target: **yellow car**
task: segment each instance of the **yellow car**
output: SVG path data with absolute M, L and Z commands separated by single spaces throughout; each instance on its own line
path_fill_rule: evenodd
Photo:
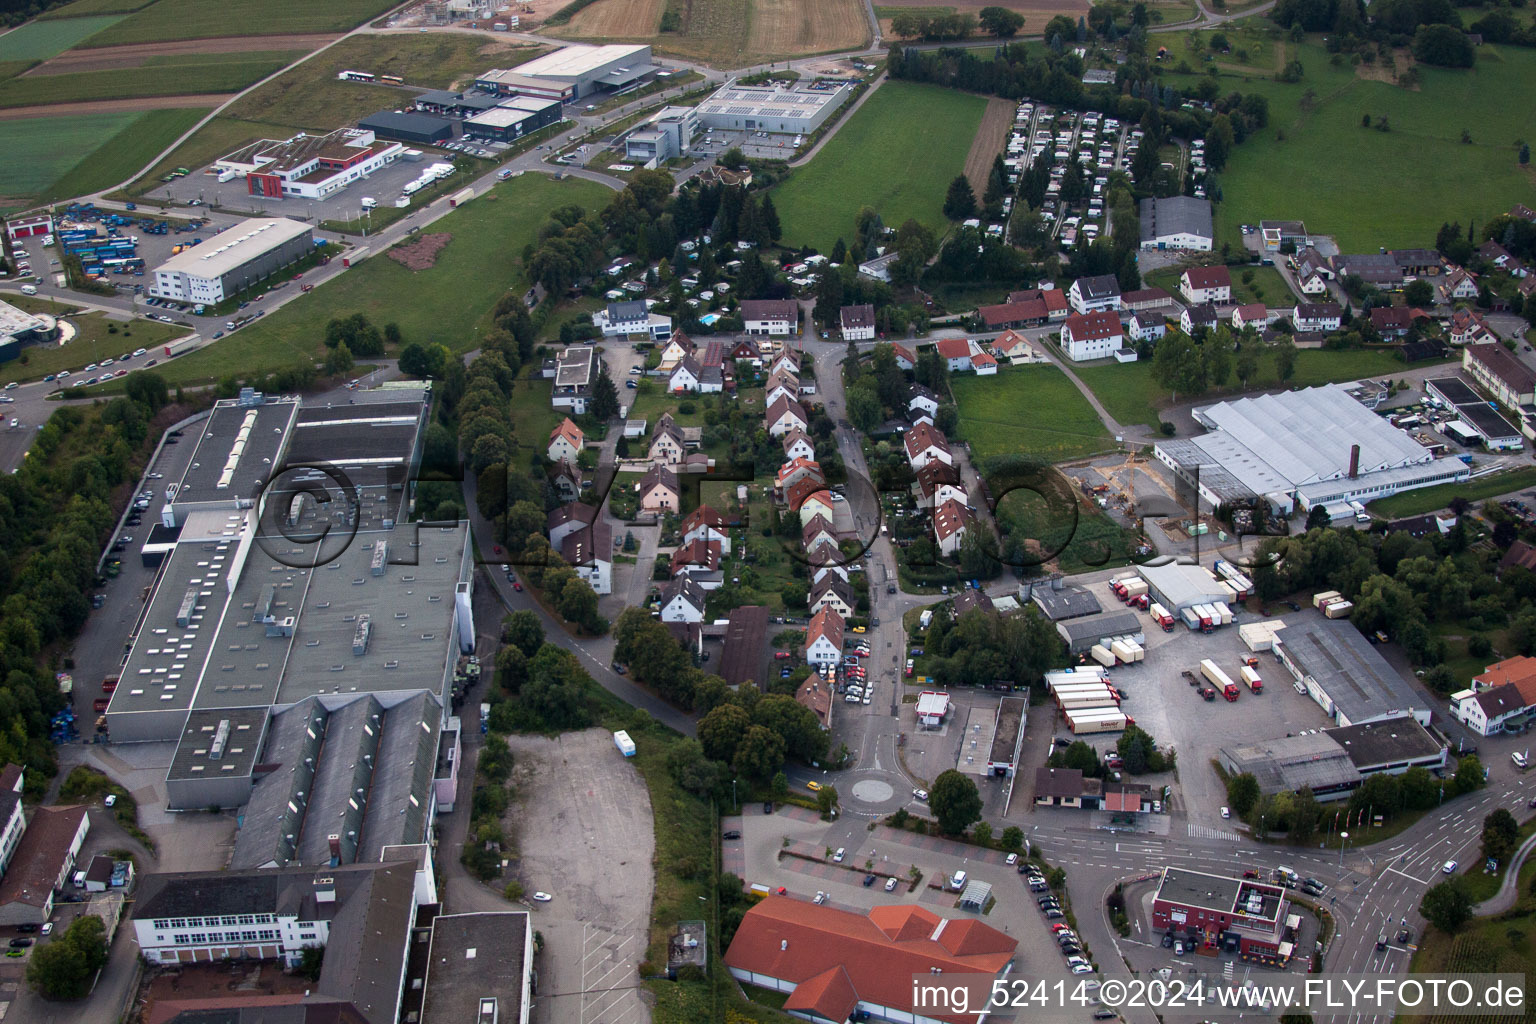
M 865 627 L 861 626 L 856 626 L 851 630 L 855 633 L 862 634 L 867 631 Z
M 819 791 L 824 787 L 818 782 L 814 781 L 810 781 L 806 783 L 808 789 L 814 792 Z

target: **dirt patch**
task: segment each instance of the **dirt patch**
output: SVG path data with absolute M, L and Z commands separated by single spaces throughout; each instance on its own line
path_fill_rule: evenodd
M 809 4 L 802 0 L 755 0 L 747 46 L 751 53 L 810 53 L 862 49 L 870 40 L 870 26 L 863 0 L 818 0 Z
M 1014 101 L 993 97 L 988 102 L 984 115 L 978 128 L 964 166 L 964 172 L 971 185 L 979 204 L 986 189 L 989 176 L 995 157 L 1003 151 L 1016 109 Z
M 14 120 L 41 117 L 62 117 L 71 115 L 182 108 L 217 107 L 229 100 L 234 93 L 220 94 L 199 94 L 180 96 L 148 97 L 4 108 L 0 108 L 0 120 Z
M 88 71 L 123 69 L 142 66 L 149 58 L 172 55 L 318 49 L 336 39 L 336 35 L 301 35 L 257 36 L 171 41 L 163 43 L 139 44 L 84 50 L 70 50 L 31 69 L 23 77 L 52 75 Z
M 408 244 L 396 245 L 387 252 L 388 257 L 413 271 L 419 271 L 431 268 L 435 263 L 438 252 L 450 242 L 452 237 L 450 233 L 433 233 L 421 235 Z
M 664 5 L 662 0 L 605 0 L 590 5 L 572 17 L 567 30 L 573 35 L 624 38 L 653 36 L 657 34 Z
M 1356 76 L 1361 79 L 1381 82 L 1391 85 L 1401 85 L 1398 78 L 1416 66 L 1416 62 L 1409 48 L 1399 48 L 1390 51 L 1390 59 L 1384 60 L 1379 58 L 1370 64 L 1361 63 L 1355 67 Z M 1411 86 L 1402 86 L 1413 91 L 1419 91 L 1419 85 L 1416 83 Z

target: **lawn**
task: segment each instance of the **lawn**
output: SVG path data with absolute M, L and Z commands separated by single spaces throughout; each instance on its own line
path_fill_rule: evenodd
M 112 19 L 118 23 L 90 37 L 84 45 L 92 47 L 161 42 L 172 40 L 257 35 L 344 32 L 396 6 L 396 0 L 328 0 L 322 4 L 309 0 L 224 0 L 215 4 L 204 0 L 161 0 L 125 18 Z
M 67 369 L 77 372 L 86 365 L 116 358 L 141 347 L 153 350 L 157 346 L 188 333 L 187 328 L 148 321 L 136 321 L 130 324 L 110 319 L 99 313 L 69 315 L 68 320 L 79 330 L 77 336 L 66 345 L 32 346 L 24 348 L 20 358 L 0 365 L 0 382 L 37 380 L 47 375 Z M 140 365 L 154 355 L 149 355 L 127 365 L 132 368 Z
M 406 101 L 400 90 L 374 84 L 337 81 L 338 71 L 355 68 L 399 76 L 412 86 L 424 88 L 449 88 L 490 67 L 511 68 L 549 50 L 544 47 L 511 44 L 471 34 L 430 33 L 356 36 L 339 43 L 233 104 L 226 113 L 229 118 L 312 129 L 330 129 L 350 124 L 385 107 L 394 107 Z
M 1271 307 L 1292 305 L 1297 301 L 1280 272 L 1274 267 L 1257 266 L 1253 267 L 1232 267 L 1231 272 L 1233 301 L 1239 303 L 1261 302 Z
M 74 46 L 82 40 L 122 20 L 121 16 L 103 16 L 62 21 L 33 21 L 0 36 L 0 61 L 31 60 L 44 60 L 55 56 Z
M 265 51 L 233 54 L 162 56 L 134 69 L 120 70 L 82 71 L 58 75 L 38 75 L 16 78 L 0 83 L 0 108 L 88 101 L 110 95 L 114 99 L 210 93 L 234 93 L 275 72 L 302 55 L 302 51 Z
M 458 353 L 477 347 L 477 335 L 486 328 L 491 307 L 510 288 L 525 287 L 519 254 L 524 244 L 532 240 L 550 208 L 573 203 L 593 209 L 607 202 L 611 192 L 604 186 L 577 178 L 556 182 L 544 175 L 528 174 L 500 184 L 468 206 L 437 221 L 431 229 L 454 236 L 428 271 L 412 272 L 380 253 L 224 341 L 161 365 L 163 374 L 174 383 L 213 381 L 232 374 L 246 378 L 319 357 L 324 326 L 331 319 L 360 311 L 376 324 L 397 322 L 406 342 L 442 342 Z
M 941 233 L 947 225 L 941 209 L 949 182 L 960 173 L 986 106 L 985 98 L 926 84 L 887 81 L 852 115 L 809 164 L 796 170 L 772 192 L 787 245 L 807 245 L 829 252 L 837 238 L 853 239 L 855 217 L 862 206 L 871 206 L 894 229 L 911 217 Z
M 1156 429 L 1160 419 L 1156 410 L 1167 405 L 1174 396 L 1154 380 L 1151 360 L 1125 364 L 1113 363 L 1075 367 L 1074 371 L 1101 401 L 1111 416 L 1123 424 L 1143 424 Z M 1335 351 L 1308 349 L 1298 351 L 1292 379 L 1283 383 L 1290 387 L 1303 387 L 1375 377 L 1391 376 L 1411 367 L 1430 364 L 1406 364 L 1388 350 L 1353 350 Z M 1249 391 L 1276 387 L 1281 384 L 1275 371 L 1272 358 L 1261 359 L 1259 375 L 1250 383 Z M 1210 392 L 1201 398 L 1213 403 L 1240 390 L 1234 385 L 1222 392 Z
M 1518 165 L 1516 140 L 1536 137 L 1536 107 L 1523 103 L 1488 103 L 1486 97 L 1526 95 L 1536 77 L 1536 51 L 1492 45 L 1479 46 L 1476 68 L 1459 70 L 1418 67 L 1419 89 L 1413 90 L 1357 76 L 1349 66 L 1334 67 L 1321 45 L 1286 45 L 1302 63 L 1305 77 L 1293 84 L 1275 82 L 1270 71 L 1221 75 L 1220 91 L 1263 94 L 1269 101 L 1269 126 L 1235 147 L 1220 180 L 1223 197 L 1217 216 L 1218 241 L 1241 244 L 1240 224 L 1280 218 L 1304 220 L 1313 231 L 1333 235 L 1344 252 L 1374 252 L 1379 248 L 1429 245 L 1443 221 L 1481 224 L 1530 197 L 1531 177 Z M 1364 114 L 1389 120 L 1389 133 L 1361 127 Z M 1162 80 L 1183 89 L 1195 84 L 1197 76 L 1168 73 Z M 1390 189 L 1375 169 L 1392 167 Z M 1460 142 L 1465 128 L 1472 144 Z
M 1069 490 L 1077 510 L 1077 519 L 1062 511 L 1067 506 L 1054 503 L 1031 490 L 1015 490 L 1001 496 L 995 515 L 1000 530 L 1006 535 L 1018 534 L 1036 541 L 1041 547 L 1034 557 L 1050 556 L 1060 571 L 1070 574 L 1125 563 L 1130 559 L 1138 538 L 1133 532 L 1121 527 L 1085 498 Z
M 1464 483 L 1439 485 L 1398 494 L 1368 504 L 1368 512 L 1387 518 L 1399 518 L 1424 514 L 1445 508 L 1453 498 L 1461 497 L 1474 502 L 1536 486 L 1536 468 L 1527 467 L 1509 472 L 1496 473 Z
M 1002 368 L 996 376 L 955 375 L 950 380 L 960 419 L 960 436 L 968 442 L 978 467 L 983 467 L 990 458 L 1002 455 L 1031 455 L 1055 463 L 1114 448 L 1108 433 L 1089 403 L 1066 376 L 1054 366 L 1039 365 Z
M 7 200 L 24 200 L 45 193 L 53 184 L 86 159 L 104 138 L 112 138 L 141 116 L 132 112 L 115 112 L 0 122 L 0 189 Z

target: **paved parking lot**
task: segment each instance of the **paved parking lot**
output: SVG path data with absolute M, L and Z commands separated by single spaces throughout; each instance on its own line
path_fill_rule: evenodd
M 551 903 L 535 905 L 535 926 L 546 938 L 546 951 L 534 1021 L 542 1023 L 576 1019 L 614 1024 L 642 1024 L 649 1015 L 633 982 L 637 966 L 645 957 L 653 882 L 651 866 L 655 840 L 648 791 L 637 770 L 614 747 L 611 734 L 598 728 L 554 737 L 516 736 L 509 739 L 516 761 L 513 775 L 519 806 L 513 813 L 519 858 L 516 874 L 530 894 L 540 890 L 553 894 Z

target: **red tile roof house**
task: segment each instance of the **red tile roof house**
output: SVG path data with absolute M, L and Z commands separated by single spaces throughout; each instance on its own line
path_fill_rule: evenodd
M 1188 268 L 1180 277 L 1180 291 L 1190 303 L 1219 302 L 1228 302 L 1231 298 L 1231 284 L 1229 270 L 1224 266 Z
M 922 1024 L 975 1024 L 976 1014 L 945 1013 L 914 1005 L 913 976 L 935 974 L 941 978 L 958 974 L 1001 977 L 1017 951 L 1018 940 L 978 920 L 942 918 L 926 908 L 908 904 L 878 906 L 864 914 L 772 894 L 747 911 L 724 957 L 728 969 L 740 982 L 789 993 L 784 1010 L 809 1021 L 842 1023 L 862 1009 L 875 1019 L 912 1021 Z

